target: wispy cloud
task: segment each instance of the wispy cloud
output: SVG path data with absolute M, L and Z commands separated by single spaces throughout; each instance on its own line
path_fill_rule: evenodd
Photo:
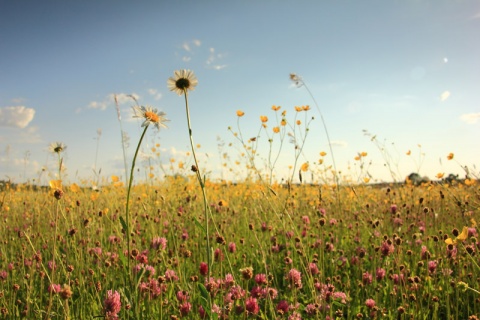
M 206 62 L 207 68 L 211 68 L 217 70 L 221 70 L 228 66 L 226 64 L 222 64 L 220 63 L 225 56 L 224 54 L 220 53 L 216 53 L 216 52 L 215 48 L 211 47 L 209 50 L 209 56 Z
M 227 56 L 223 53 L 217 53 L 215 48 L 209 47 L 207 52 L 203 49 L 195 50 L 202 47 L 202 43 L 199 39 L 195 39 L 183 42 L 181 46 L 181 53 L 176 55 L 180 56 L 183 62 L 188 62 L 192 61 L 194 57 L 200 57 L 200 59 L 204 59 L 206 53 L 207 57 L 205 61 L 205 66 L 210 69 L 219 70 L 226 68 L 227 64 L 221 62 Z
M 197 39 L 192 39 L 194 40 L 185 41 L 181 46 L 181 47 L 183 50 L 184 51 L 182 55 L 182 61 L 187 62 L 189 62 L 192 58 L 193 53 L 194 55 L 194 48 L 200 47 L 202 43 L 201 42 L 201 41 Z
M 87 107 L 89 109 L 98 109 L 103 111 L 110 107 L 115 106 L 115 96 L 117 102 L 120 106 L 124 104 L 130 103 L 130 104 L 134 103 L 134 99 L 138 101 L 140 99 L 139 95 L 135 93 L 129 94 L 121 93 L 117 94 L 111 93 L 106 96 L 103 100 L 90 102 Z
M 154 100 L 160 100 L 162 98 L 162 94 L 156 89 L 150 88 L 152 89 L 148 89 L 148 93 L 152 96 L 153 96 Z
M 345 141 L 337 140 L 333 140 L 335 141 L 331 141 L 331 145 L 334 147 L 347 147 L 348 145 L 349 144 Z
M 44 143 L 44 141 L 41 137 L 38 131 L 38 126 L 30 126 L 27 128 L 19 132 L 15 132 L 15 134 L 9 134 L 8 137 L 1 135 L 0 138 L 0 142 L 2 143 L 17 144 L 21 143 L 28 144 L 33 144 Z M 13 129 L 5 129 L 8 130 L 15 130 Z
M 445 101 L 450 97 L 451 93 L 448 91 L 444 91 L 440 96 L 440 98 L 442 102 Z
M 480 120 L 480 112 L 478 113 L 474 113 L 464 114 L 460 116 L 460 119 L 465 122 L 469 124 L 473 124 Z
M 477 13 L 472 16 L 472 19 L 480 19 L 480 12 Z
M 28 108 L 24 106 L 8 106 L 0 108 L 0 127 L 6 127 L 25 128 L 33 119 L 36 111 L 32 108 Z

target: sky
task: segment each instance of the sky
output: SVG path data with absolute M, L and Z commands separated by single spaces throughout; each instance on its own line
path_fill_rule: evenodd
M 433 179 L 439 173 L 465 175 L 465 165 L 471 174 L 478 176 L 480 151 L 480 2 L 475 0 L 335 1 L 251 1 L 125 1 L 121 0 L 85 1 L 0 1 L 0 180 L 45 184 L 58 177 L 58 158 L 47 149 L 52 142 L 62 142 L 68 147 L 62 155 L 62 180 L 87 184 L 109 183 L 111 174 L 125 179 L 142 132 L 141 121 L 133 118 L 132 108 L 135 104 L 152 106 L 168 114 L 168 129 L 149 128 L 140 148 L 135 177 L 140 180 L 178 173 L 187 174 L 192 163 L 184 99 L 168 89 L 167 80 L 177 69 L 191 69 L 198 78 L 198 85 L 188 96 L 193 137 L 202 171 L 212 179 L 242 180 L 247 176 L 245 151 L 237 138 L 241 135 L 249 146 L 257 145 L 256 165 L 260 170 L 273 166 L 275 179 L 298 179 L 297 171 L 303 163 L 309 163 L 309 171 L 304 173 L 304 181 L 316 181 L 333 164 L 343 178 L 355 182 L 400 180 L 413 171 Z M 283 140 L 272 131 L 285 109 L 287 123 Z M 288 78 L 292 72 L 300 76 L 306 86 L 298 87 Z M 289 133 L 295 137 L 297 147 L 303 146 L 297 160 L 295 146 Z M 269 117 L 265 130 L 261 128 L 261 115 Z M 295 112 L 295 106 L 308 106 L 310 111 Z M 241 110 L 246 114 L 238 119 L 236 111 Z M 282 106 L 278 112 L 273 111 L 271 106 Z M 454 154 L 453 160 L 446 159 L 449 152 Z M 255 144 L 246 140 L 257 136 Z M 113 98 L 116 94 L 119 114 Z M 363 151 L 365 156 L 355 159 Z

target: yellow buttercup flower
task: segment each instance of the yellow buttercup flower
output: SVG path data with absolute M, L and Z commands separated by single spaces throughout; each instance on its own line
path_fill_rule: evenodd
M 260 120 L 264 123 L 266 123 L 268 121 L 268 117 L 266 116 L 260 116 Z
M 452 160 L 454 158 L 454 154 L 453 153 L 449 153 L 447 156 L 448 161 L 449 160 Z
M 237 110 L 236 113 L 237 116 L 240 117 L 244 116 L 245 113 L 243 111 L 239 110 Z
M 75 183 L 74 182 L 71 186 L 70 184 L 70 190 L 74 193 L 76 193 L 80 191 L 81 190 L 79 186 Z
M 302 164 L 301 169 L 301 171 L 305 172 L 308 171 L 309 167 L 309 165 L 306 161 L 306 163 Z

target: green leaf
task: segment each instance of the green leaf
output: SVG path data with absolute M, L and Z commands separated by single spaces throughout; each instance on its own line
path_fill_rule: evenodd
M 194 217 L 195 224 L 201 229 L 202 229 L 203 232 L 206 233 L 206 230 L 202 224 Z
M 121 225 L 125 232 L 129 232 L 129 228 L 128 228 L 126 223 L 122 216 L 119 217 Z

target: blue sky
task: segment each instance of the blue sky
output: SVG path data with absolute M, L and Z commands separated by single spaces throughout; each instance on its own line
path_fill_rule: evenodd
M 123 128 L 130 140 L 126 158 L 129 163 L 141 133 L 140 122 L 132 118 L 133 101 L 125 96 L 133 93 L 141 105 L 151 105 L 167 113 L 170 128 L 159 131 L 149 128 L 138 167 L 143 174 L 149 162 L 157 177 L 162 175 L 160 165 L 169 174 L 170 158 L 190 164 L 184 100 L 168 90 L 166 82 L 176 69 L 192 69 L 200 82 L 189 97 L 194 137 L 202 167 L 214 178 L 240 179 L 242 164 L 232 173 L 221 166 L 220 153 L 227 153 L 230 168 L 239 157 L 239 146 L 227 128 L 231 126 L 236 132 L 236 109 L 246 112 L 240 122 L 244 137 L 255 137 L 260 127 L 260 114 L 269 116 L 268 129 L 270 135 L 275 116 L 270 106 L 278 105 L 287 111 L 287 120 L 291 122 L 295 116 L 294 106 L 311 105 L 308 117 L 314 116 L 299 163 L 309 162 L 312 168 L 325 150 L 324 165 L 332 165 L 332 159 L 318 111 L 306 88 L 296 88 L 289 79 L 290 72 L 302 76 L 323 114 L 333 146 L 337 169 L 354 181 L 370 175 L 372 180 L 392 180 L 385 166 L 385 157 L 401 178 L 415 171 L 432 178 L 439 172 L 464 174 L 462 165 L 478 173 L 480 124 L 480 1 L 202 1 L 3 1 L 0 6 L 0 178 L 21 182 L 40 179 L 44 183 L 55 176 L 56 158 L 47 152 L 50 142 L 60 141 L 66 144 L 64 180 L 74 181 L 94 179 L 93 169 L 101 170 L 101 178 L 113 174 L 125 176 L 120 129 L 112 94 L 117 94 Z M 293 145 L 286 138 L 275 172 L 278 179 L 289 177 L 288 166 L 294 163 Z M 259 138 L 258 166 L 263 169 L 268 149 L 264 131 Z M 354 159 L 358 152 L 368 152 L 363 171 Z M 378 147 L 361 130 L 368 130 L 385 148 Z M 150 151 L 158 143 L 159 157 Z M 456 155 L 453 161 L 446 161 L 450 151 Z M 225 144 L 220 151 L 218 136 Z

